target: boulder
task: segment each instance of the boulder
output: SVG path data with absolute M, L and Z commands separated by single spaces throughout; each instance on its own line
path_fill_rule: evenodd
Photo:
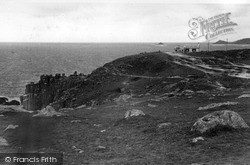
M 114 99 L 114 101 L 118 104 L 127 103 L 128 102 L 128 98 L 129 100 L 132 96 L 133 95 L 122 94 L 124 95 L 120 95 L 119 97 Z
M 20 105 L 20 102 L 16 100 L 11 100 L 10 102 L 6 102 L 5 105 Z
M 8 103 L 8 98 L 4 97 L 0 97 L 0 105 L 3 104 L 4 105 L 7 101 Z
M 48 105 L 49 106 L 45 106 L 47 107 L 42 109 L 43 110 L 38 111 L 38 113 L 32 116 L 35 117 L 49 117 L 58 116 L 62 116 L 63 114 L 64 113 L 57 112 L 52 106 Z
M 127 119 L 134 116 L 141 116 L 139 115 L 143 116 L 146 114 L 143 112 L 143 111 L 135 109 L 131 109 L 133 110 L 128 110 L 125 114 L 125 118 Z
M 9 145 L 7 141 L 7 140 L 2 137 L 0 137 L 0 146 L 8 146 Z
M 216 111 L 212 113 L 208 114 L 201 118 L 197 120 L 194 124 L 191 129 L 191 131 L 196 131 L 203 134 L 204 133 L 208 133 L 211 131 L 217 131 L 220 129 L 236 129 L 249 128 L 249 127 L 245 122 L 241 116 L 237 113 L 233 111 L 228 110 L 225 110 L 221 111 Z

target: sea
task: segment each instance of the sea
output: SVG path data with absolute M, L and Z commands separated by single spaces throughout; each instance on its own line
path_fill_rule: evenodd
M 24 94 L 25 85 L 30 82 L 37 82 L 41 74 L 49 74 L 64 73 L 69 75 L 76 71 L 79 73 L 89 74 L 94 70 L 99 67 L 118 58 L 143 52 L 166 51 L 174 51 L 174 47 L 178 45 L 183 46 L 197 46 L 198 43 L 166 43 L 162 44 L 152 43 L 0 43 L 0 97 L 5 96 L 11 99 L 18 99 L 20 95 Z M 226 45 L 222 44 L 221 45 L 215 44 L 201 43 L 199 48 L 203 51 L 211 50 L 242 49 L 249 49 L 250 45 L 234 45 L 230 44 Z

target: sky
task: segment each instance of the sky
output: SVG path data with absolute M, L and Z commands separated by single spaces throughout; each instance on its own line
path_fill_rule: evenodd
M 217 38 L 218 39 L 233 41 L 238 39 L 250 37 L 249 33 L 250 25 L 250 4 L 243 0 L 231 1 L 212 0 L 208 1 L 198 1 L 194 0 L 186 1 L 179 0 L 175 1 L 151 0 L 142 1 L 138 0 L 128 0 L 106 1 L 94 0 L 95 1 L 81 0 L 76 1 L 64 0 L 61 1 L 57 0 L 22 0 L 12 1 L 0 0 L 0 42 L 194 42 L 188 36 L 189 27 L 188 22 L 191 18 L 202 17 L 206 19 L 213 16 L 224 13 L 231 12 L 230 20 L 238 24 L 234 33 L 225 35 Z M 202 42 L 206 40 L 203 37 L 195 41 Z

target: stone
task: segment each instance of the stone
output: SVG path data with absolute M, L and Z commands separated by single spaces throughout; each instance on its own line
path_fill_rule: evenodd
M 166 123 L 160 123 L 158 126 L 158 128 L 164 128 L 171 125 L 172 124 L 168 122 Z
M 73 146 L 70 148 L 76 152 L 81 153 L 85 152 L 83 150 L 76 147 L 77 146 Z
M 20 102 L 16 100 L 12 100 L 10 101 L 5 103 L 5 105 L 20 105 Z
M 117 99 L 116 97 L 114 100 L 117 104 L 126 103 L 128 102 L 128 98 L 129 100 L 132 96 L 131 95 L 123 94 L 124 95 L 120 95 Z
M 7 140 L 2 137 L 0 137 L 0 146 L 8 146 L 9 145 L 7 141 Z
M 4 105 L 7 101 L 8 103 L 8 98 L 4 97 L 0 97 L 0 105 L 3 104 Z
M 98 151 L 105 151 L 106 149 L 106 147 L 102 146 L 97 146 L 95 150 Z
M 56 111 L 52 106 L 48 105 L 49 106 L 45 106 L 47 107 L 42 109 L 43 110 L 38 111 L 38 113 L 32 116 L 35 117 L 46 117 L 61 116 L 65 114 Z
M 233 111 L 229 110 L 225 110 L 221 111 L 216 111 L 212 113 L 208 114 L 201 118 L 197 120 L 194 124 L 191 129 L 191 131 L 196 131 L 203 134 L 203 133 L 207 133 L 211 131 L 217 131 L 220 129 L 227 128 L 236 129 L 240 129 L 249 128 L 249 127 L 245 122 L 241 116 L 237 113 Z
M 16 128 L 20 126 L 18 125 L 11 125 L 13 124 L 9 125 L 4 129 L 4 132 L 10 129 L 16 129 Z
M 138 116 L 144 116 L 145 114 L 143 111 L 135 109 L 131 109 L 133 110 L 128 110 L 125 114 L 125 118 L 127 119 L 131 117 Z
M 200 136 L 201 137 L 197 137 L 192 139 L 192 143 L 197 143 L 199 141 L 204 141 L 204 138 Z

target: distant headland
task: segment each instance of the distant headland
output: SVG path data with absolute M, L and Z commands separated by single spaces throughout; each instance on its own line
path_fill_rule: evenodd
M 250 38 L 245 38 L 231 42 L 225 41 L 224 40 L 220 40 L 214 43 L 215 44 L 228 44 L 226 43 L 231 44 L 250 44 Z

